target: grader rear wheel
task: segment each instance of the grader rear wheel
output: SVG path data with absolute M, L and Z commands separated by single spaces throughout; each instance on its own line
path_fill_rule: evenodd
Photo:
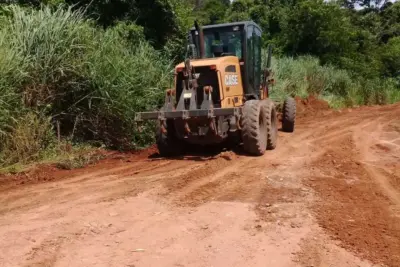
M 284 102 L 283 109 L 282 128 L 283 132 L 294 132 L 295 123 L 296 115 L 296 102 L 294 98 L 288 97 Z

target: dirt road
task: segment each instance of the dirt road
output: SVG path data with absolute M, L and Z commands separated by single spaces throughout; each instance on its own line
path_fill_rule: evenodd
M 278 148 L 259 158 L 250 157 L 227 151 L 213 156 L 190 156 L 180 159 L 168 160 L 158 158 L 151 153 L 138 155 L 125 155 L 82 170 L 69 171 L 45 170 L 41 173 L 12 180 L 3 177 L 0 183 L 0 266 L 208 266 L 400 266 L 400 104 L 382 107 L 367 107 L 339 112 L 319 109 L 299 117 L 295 134 L 280 133 Z

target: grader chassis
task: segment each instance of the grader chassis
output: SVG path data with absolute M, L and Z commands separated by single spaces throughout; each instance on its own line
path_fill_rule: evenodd
M 237 142 L 243 143 L 244 150 L 251 155 L 259 156 L 264 154 L 267 149 L 274 149 L 277 144 L 277 114 L 275 104 L 269 97 L 271 78 L 271 48 L 268 52 L 267 69 L 261 71 L 261 28 L 252 21 L 235 23 L 212 25 L 202 28 L 196 22 L 189 34 L 189 42 L 188 51 L 191 56 L 175 67 L 175 87 L 166 91 L 164 106 L 158 111 L 136 113 L 135 121 L 152 120 L 157 120 L 156 139 L 160 155 L 169 156 L 181 154 L 185 146 L 192 144 L 203 145 L 209 145 L 221 143 L 231 138 Z M 295 124 L 296 108 L 294 99 L 288 97 L 283 104 L 282 130 L 293 133 Z

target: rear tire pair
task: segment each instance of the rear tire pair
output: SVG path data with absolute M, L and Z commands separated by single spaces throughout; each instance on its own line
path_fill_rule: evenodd
M 256 156 L 260 156 L 264 154 L 267 148 L 269 150 L 275 149 L 277 142 L 277 137 L 278 133 L 276 112 L 274 103 L 269 98 L 264 100 L 250 100 L 245 102 L 243 109 L 243 114 L 241 123 L 242 129 L 242 137 L 244 149 L 249 154 Z

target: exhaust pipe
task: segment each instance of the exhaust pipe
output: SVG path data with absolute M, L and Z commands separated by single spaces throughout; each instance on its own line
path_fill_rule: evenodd
M 204 58 L 205 56 L 204 38 L 204 35 L 202 27 L 200 26 L 199 25 L 197 21 L 195 21 L 195 28 L 198 33 L 199 42 L 200 58 Z

